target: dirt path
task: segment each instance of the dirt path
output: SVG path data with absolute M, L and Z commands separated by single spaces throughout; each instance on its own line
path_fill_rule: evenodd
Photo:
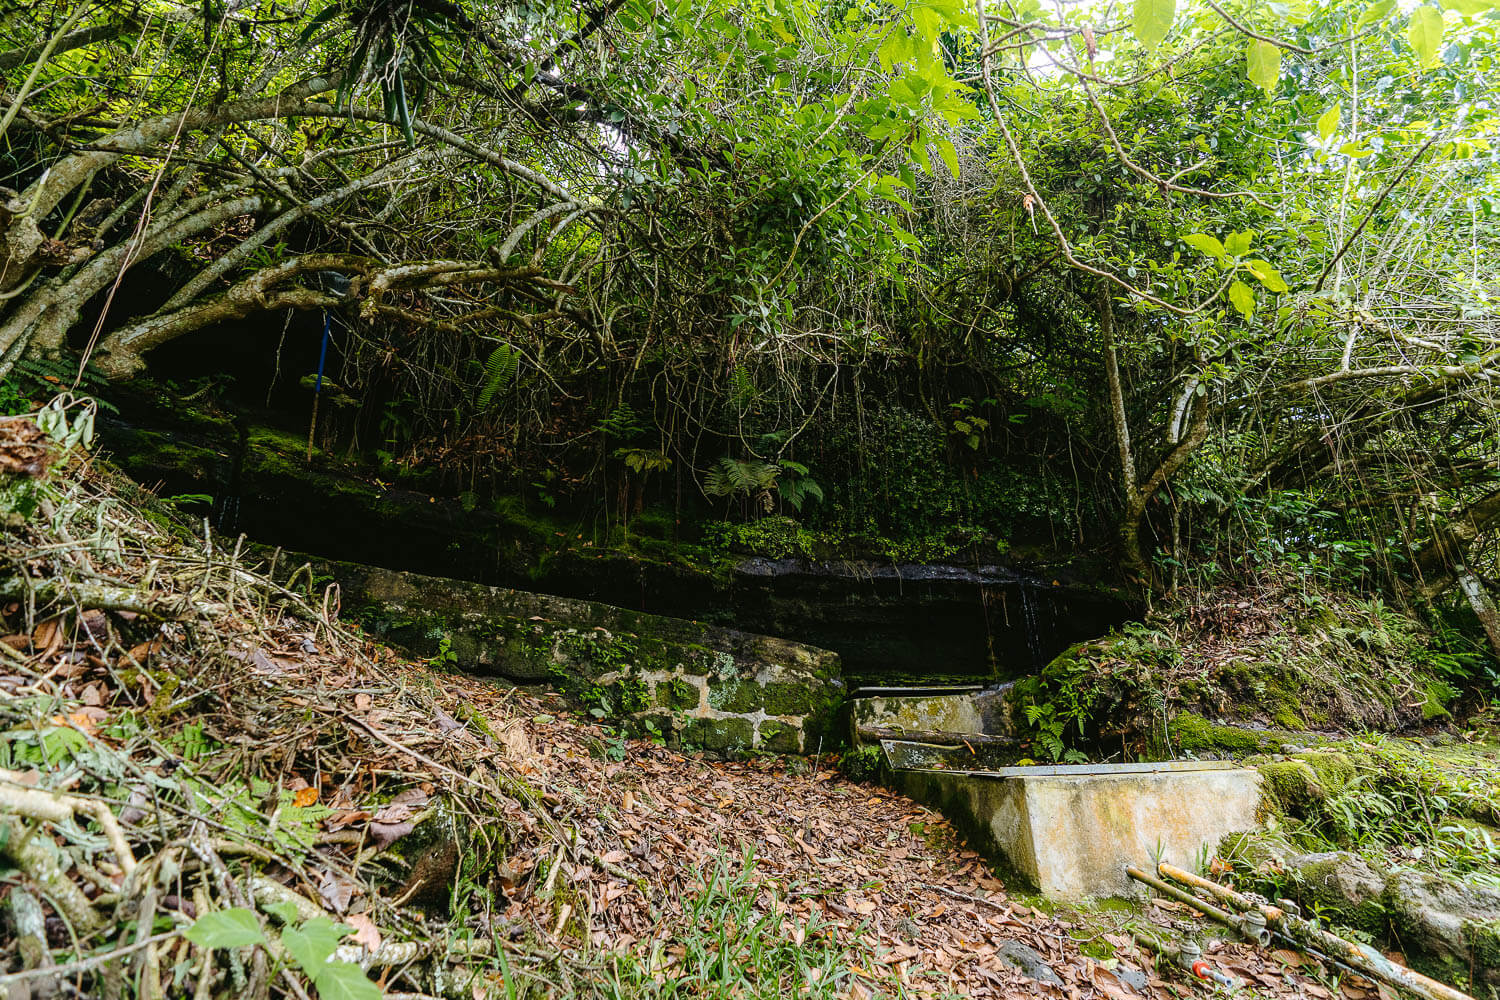
M 470 680 L 447 678 L 443 685 L 479 707 L 529 759 L 536 778 L 594 806 L 596 820 L 586 835 L 613 872 L 578 868 L 569 874 L 591 888 L 589 937 L 597 948 L 625 950 L 650 942 L 684 915 L 683 903 L 717 864 L 738 871 L 749 857 L 768 890 L 761 901 L 782 911 L 791 938 L 815 915 L 850 939 L 872 946 L 871 968 L 855 970 L 871 994 L 900 983 L 911 996 L 1021 997 L 1049 993 L 1071 996 L 1182 996 L 1207 989 L 1174 968 L 1157 969 L 1132 943 L 1123 913 L 1048 913 L 1011 898 L 977 853 L 966 849 L 943 817 L 887 789 L 850 783 L 828 767 L 771 757 L 746 763 L 712 763 L 642 741 L 620 741 L 563 715 L 553 699 L 535 700 Z M 1330 997 L 1328 988 L 1285 965 L 1292 953 L 1264 953 L 1227 941 L 1209 949 L 1208 957 L 1259 996 Z M 1012 941 L 1038 952 L 1061 981 L 1047 987 L 1000 959 Z M 1176 905 L 1154 903 L 1146 914 L 1159 926 L 1201 927 Z M 1355 1000 L 1376 990 L 1346 983 L 1344 993 Z M 525 920 L 528 905 L 516 900 L 509 916 Z

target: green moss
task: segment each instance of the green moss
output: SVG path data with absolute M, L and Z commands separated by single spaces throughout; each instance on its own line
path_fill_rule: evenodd
M 1353 781 L 1358 771 L 1350 755 L 1337 751 L 1307 751 L 1297 755 L 1298 759 L 1305 762 L 1316 775 L 1318 783 L 1330 794 L 1340 791 Z
M 1258 767 L 1262 780 L 1262 794 L 1271 810 L 1286 816 L 1305 817 L 1327 799 L 1328 790 L 1319 780 L 1317 772 L 1305 760 L 1291 759 L 1264 763 Z
M 760 748 L 773 753 L 796 754 L 802 751 L 801 732 L 799 727 L 772 720 L 766 720 L 760 724 L 759 730 Z
M 793 682 L 773 682 L 764 686 L 764 705 L 767 715 L 784 716 L 798 716 L 817 711 L 821 707 L 818 703 L 818 697 L 809 685 Z
M 657 703 L 664 708 L 683 710 L 695 708 L 699 705 L 700 692 L 698 687 L 679 677 L 666 682 L 659 683 L 656 689 Z
M 869 745 L 851 749 L 842 755 L 839 762 L 839 770 L 849 780 L 857 782 L 870 782 L 878 780 L 885 760 L 883 752 L 879 746 Z
M 711 707 L 722 712 L 743 714 L 759 710 L 765 702 L 765 690 L 759 685 L 752 681 L 737 680 L 711 685 L 708 690 L 708 702 Z M 768 714 L 780 714 L 772 712 Z
M 1300 899 L 1306 911 L 1324 916 L 1328 920 L 1343 927 L 1352 928 L 1370 936 L 1383 938 L 1390 928 L 1392 915 L 1385 904 L 1385 892 L 1380 893 L 1360 902 L 1355 902 L 1339 891 L 1342 880 L 1337 871 L 1348 862 L 1349 854 L 1337 852 L 1297 868 L 1296 873 Z
M 751 748 L 754 738 L 754 727 L 749 719 L 732 717 L 723 719 L 695 718 L 687 720 L 682 730 L 682 741 L 684 745 L 722 753 L 733 756 L 741 755 Z
M 1428 681 L 1423 687 L 1424 699 L 1421 705 L 1422 718 L 1427 721 L 1451 715 L 1445 705 L 1459 694 L 1453 687 L 1442 681 L 1434 679 Z
M 1197 754 L 1218 753 L 1240 756 L 1279 749 L 1281 742 L 1269 734 L 1214 723 L 1192 712 L 1183 712 L 1174 717 L 1169 724 L 1168 730 L 1172 746 L 1181 751 Z

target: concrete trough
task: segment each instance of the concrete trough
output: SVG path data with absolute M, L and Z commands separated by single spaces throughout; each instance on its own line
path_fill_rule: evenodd
M 918 688 L 863 688 L 851 702 L 851 720 L 856 732 L 862 727 L 877 727 L 911 732 L 932 731 L 953 734 L 1008 735 L 1012 730 L 1009 708 L 1006 699 L 1010 684 L 986 689 L 974 687 Z
M 950 770 L 908 766 L 924 760 L 929 750 L 913 743 L 888 739 L 882 742 L 896 784 L 909 795 L 937 809 L 969 835 L 972 847 L 1009 866 L 1048 897 L 1065 901 L 1137 894 L 1139 888 L 1124 874 L 1126 864 L 1152 868 L 1156 858 L 1194 870 L 1205 855 L 1211 856 L 1225 835 L 1255 829 L 1261 796 L 1258 772 L 1224 761 L 1179 761 L 1159 763 L 1001 767 L 988 770 Z

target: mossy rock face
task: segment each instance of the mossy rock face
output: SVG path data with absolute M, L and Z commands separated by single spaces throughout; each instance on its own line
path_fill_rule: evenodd
M 708 694 L 708 703 L 711 708 L 724 712 L 739 714 L 750 713 L 761 709 L 766 701 L 766 690 L 752 680 L 731 680 L 726 682 L 710 686 Z
M 1262 793 L 1273 811 L 1289 817 L 1305 817 L 1321 806 L 1328 796 L 1328 790 L 1313 767 L 1306 760 L 1290 759 L 1259 764 L 1258 770 L 1262 778 Z
M 1336 914 L 1340 924 L 1383 938 L 1389 933 L 1390 917 L 1387 908 L 1385 873 L 1376 869 L 1358 855 L 1348 852 L 1328 852 L 1294 858 L 1288 862 L 1289 869 L 1301 892 L 1304 911 Z
M 759 725 L 759 747 L 771 753 L 796 754 L 802 750 L 803 735 L 799 727 L 774 720 L 766 720 Z
M 739 757 L 749 752 L 755 744 L 755 726 L 750 720 L 742 718 L 715 719 L 711 718 L 689 718 L 684 724 L 681 731 L 681 739 L 685 748 L 696 748 L 723 754 L 730 757 Z
M 672 680 L 658 683 L 656 688 L 657 704 L 666 709 L 686 710 L 698 708 L 700 701 L 700 688 L 684 678 L 673 678 Z
M 788 753 L 809 753 L 821 746 L 838 747 L 844 730 L 837 723 L 845 692 L 837 655 L 821 649 L 691 621 L 661 617 L 596 603 L 344 563 L 321 563 L 314 572 L 340 580 L 346 601 L 361 609 L 357 617 L 368 629 L 431 660 L 433 666 L 496 676 L 514 683 L 549 682 L 577 708 L 635 733 L 650 731 L 643 720 L 652 718 L 661 734 L 677 733 L 684 744 L 731 756 L 757 749 Z
M 1242 757 L 1258 753 L 1273 752 L 1281 748 L 1282 743 L 1274 734 L 1215 723 L 1194 713 L 1183 712 L 1174 717 L 1168 725 L 1168 734 L 1174 749 L 1198 755 Z

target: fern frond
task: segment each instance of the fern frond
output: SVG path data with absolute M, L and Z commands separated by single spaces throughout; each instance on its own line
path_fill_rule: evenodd
M 478 407 L 482 410 L 488 409 L 498 395 L 510 386 L 516 378 L 520 359 L 520 352 L 509 344 L 501 343 L 491 353 L 485 363 L 483 381 L 477 400 Z
M 720 459 L 719 464 L 705 475 L 704 490 L 710 496 L 748 495 L 766 492 L 774 488 L 781 473 L 780 466 L 754 459 L 735 459 L 726 456 Z

